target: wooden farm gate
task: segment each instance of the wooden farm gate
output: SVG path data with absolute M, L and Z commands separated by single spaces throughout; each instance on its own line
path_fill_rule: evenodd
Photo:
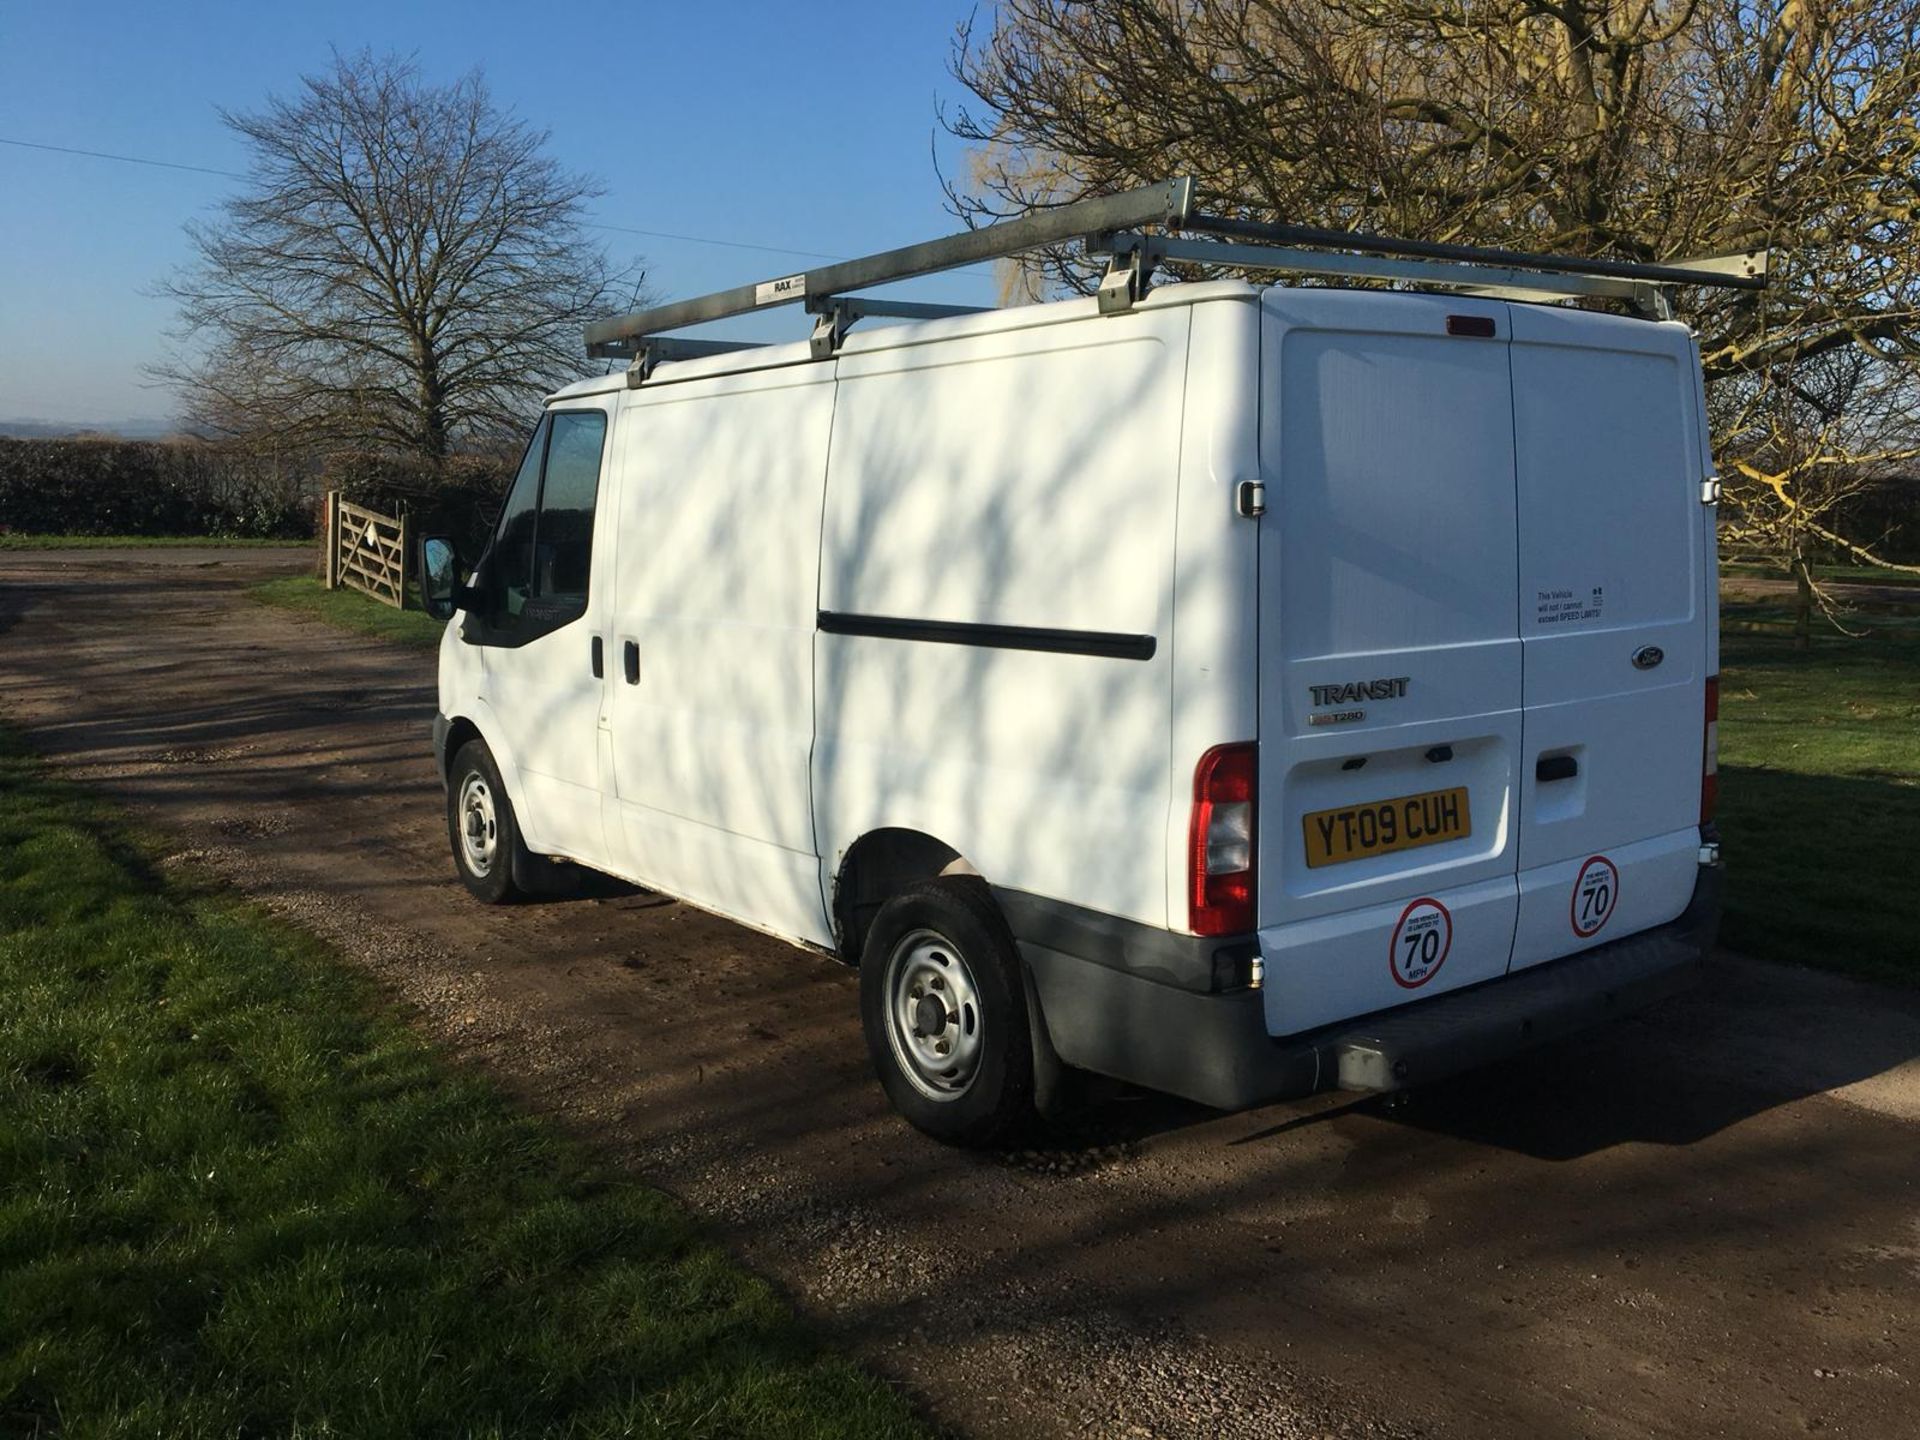
M 387 516 L 344 500 L 336 490 L 327 494 L 326 559 L 326 583 L 329 590 L 348 585 L 396 608 L 406 609 L 406 583 L 410 529 L 407 515 Z

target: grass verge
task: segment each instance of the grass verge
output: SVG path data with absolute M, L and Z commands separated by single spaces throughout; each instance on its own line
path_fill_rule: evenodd
M 1884 567 L 1852 564 L 1822 563 L 1811 566 L 1813 576 L 1822 581 L 1861 585 L 1920 587 L 1920 576 L 1907 571 L 1889 569 Z M 1756 578 L 1791 583 L 1792 577 L 1789 572 L 1777 565 L 1754 559 L 1735 559 L 1722 562 L 1720 569 L 1721 577 L 1731 579 Z
M 310 539 L 264 539 L 247 537 L 84 535 L 29 534 L 0 532 L 0 550 L 130 549 L 151 548 L 311 548 L 315 542 Z
M 1914 858 L 1920 851 L 1920 626 L 1910 614 L 1861 617 L 1873 629 L 1856 640 L 1817 626 L 1811 652 L 1793 651 L 1781 602 L 1723 602 L 1720 729 L 1720 825 L 1727 848 L 1729 896 L 1722 939 L 1733 949 L 1763 957 L 1823 966 L 1868 978 L 1911 985 L 1920 983 L 1920 913 Z
M 446 626 L 417 609 L 396 610 L 352 589 L 327 590 L 323 582 L 306 575 L 271 580 L 250 589 L 250 596 L 261 603 L 305 614 L 346 630 L 425 649 L 436 649 Z
M 99 804 L 31 759 L 15 734 L 0 728 L 0 1163 L 0 1435 L 901 1436 L 920 1433 L 906 1406 L 873 1378 L 816 1348 L 768 1286 L 737 1268 L 668 1197 L 599 1172 L 578 1149 L 436 1055 L 321 945 L 228 897 L 160 876 Z

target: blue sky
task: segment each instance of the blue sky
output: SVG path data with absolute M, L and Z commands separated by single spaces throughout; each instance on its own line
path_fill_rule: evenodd
M 220 123 L 215 107 L 246 111 L 329 63 L 329 47 L 413 53 L 429 77 L 442 80 L 481 66 L 497 101 L 551 134 L 550 153 L 607 187 L 594 216 L 611 224 L 839 254 L 864 253 L 950 231 L 929 146 L 955 171 L 960 150 L 937 130 L 936 104 L 959 98 L 946 66 L 951 39 L 972 0 L 847 0 L 809 4 L 742 0 L 551 7 L 491 3 L 200 3 L 40 6 L 0 3 L 0 137 L 234 171 L 245 169 L 245 151 Z M 170 416 L 173 401 L 141 373 L 165 348 L 173 311 L 152 289 L 187 256 L 182 223 L 210 215 L 237 183 L 222 177 L 0 145 L 0 419 L 103 421 Z M 664 299 L 801 269 L 817 260 L 600 231 L 613 253 L 644 255 L 652 286 Z M 979 273 L 920 281 L 923 298 L 989 304 L 993 280 Z M 774 336 L 804 333 L 800 315 L 784 313 L 755 321 Z

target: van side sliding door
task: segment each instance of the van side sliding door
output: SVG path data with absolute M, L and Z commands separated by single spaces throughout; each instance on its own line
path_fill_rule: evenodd
M 809 786 L 820 520 L 834 401 L 834 365 L 811 364 L 660 383 L 629 393 L 623 409 L 615 580 L 607 631 L 611 749 L 625 851 L 634 879 L 787 938 L 828 944 L 832 935 L 817 881 Z

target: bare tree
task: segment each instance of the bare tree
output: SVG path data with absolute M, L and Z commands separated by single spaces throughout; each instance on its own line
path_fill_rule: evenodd
M 1860 346 L 1831 350 L 1788 367 L 1724 379 L 1709 391 L 1709 420 L 1742 498 L 1722 519 L 1722 544 L 1772 558 L 1795 582 L 1795 644 L 1802 649 L 1811 645 L 1811 619 L 1817 611 L 1844 632 L 1848 606 L 1819 576 L 1813 564 L 1823 554 L 1920 574 L 1920 566 L 1896 564 L 1877 551 L 1875 534 L 1848 534 L 1852 514 L 1861 498 L 1894 493 L 1912 472 L 1912 459 L 1920 450 L 1920 379 L 1907 367 L 1888 365 Z
M 336 54 L 331 72 L 306 78 L 293 98 L 272 97 L 260 113 L 220 113 L 253 151 L 248 183 L 215 223 L 188 226 L 198 259 L 164 287 L 178 302 L 188 353 L 157 371 L 180 387 L 193 420 L 216 433 L 390 449 L 439 461 L 458 443 L 481 442 L 525 426 L 529 406 L 547 389 L 584 369 L 580 332 L 584 321 L 633 302 L 638 269 L 617 270 L 582 231 L 582 206 L 599 191 L 543 154 L 547 136 L 495 106 L 478 72 L 441 87 L 426 83 L 411 60 Z
M 974 99 L 944 119 L 974 149 L 967 184 L 949 189 L 956 210 L 973 221 L 1130 187 L 1175 173 L 1196 175 L 1214 208 L 1295 222 L 1646 261 L 1772 247 L 1777 281 L 1771 293 L 1703 292 L 1688 299 L 1715 401 L 1716 443 L 1744 534 L 1799 578 L 1809 605 L 1819 598 L 1806 560 L 1809 541 L 1875 560 L 1870 543 L 1832 531 L 1844 497 L 1920 453 L 1911 410 L 1920 326 L 1920 0 L 1215 0 L 1000 0 L 989 29 L 961 28 L 952 67 Z M 1084 289 L 1093 279 L 1083 259 L 1062 251 L 1036 261 L 1054 281 Z

